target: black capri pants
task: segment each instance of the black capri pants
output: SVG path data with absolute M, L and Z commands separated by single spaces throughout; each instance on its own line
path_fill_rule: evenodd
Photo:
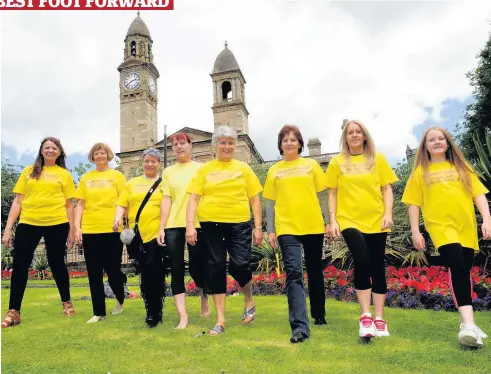
M 252 273 L 250 268 L 252 239 L 252 224 L 248 222 L 235 223 L 200 222 L 202 231 L 201 240 L 204 245 L 206 256 L 206 262 L 207 266 L 205 280 L 208 294 L 222 294 L 226 293 L 226 264 L 227 252 L 229 255 L 229 273 L 238 283 L 243 288 L 252 278 Z
M 385 273 L 385 252 L 387 233 L 384 232 L 380 233 L 366 234 L 355 228 L 348 228 L 342 231 L 342 235 L 354 260 L 354 285 L 356 290 L 364 290 L 371 289 L 373 293 L 382 294 L 387 294 L 387 285 Z

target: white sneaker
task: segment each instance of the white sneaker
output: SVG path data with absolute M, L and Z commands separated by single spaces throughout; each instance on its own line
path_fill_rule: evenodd
M 477 325 L 473 325 L 475 326 L 475 329 L 478 334 L 478 335 L 481 339 L 485 339 L 488 338 L 488 335 L 481 330 Z
M 380 318 L 376 318 L 374 321 L 375 326 L 376 330 L 376 336 L 379 337 L 385 337 L 390 336 L 388 329 L 387 324 L 384 320 Z
M 94 316 L 90 318 L 90 319 L 86 322 L 90 324 L 91 323 L 95 323 L 106 319 L 106 317 L 104 316 L 95 316 L 94 314 Z
M 458 336 L 459 343 L 464 346 L 471 347 L 480 347 L 483 345 L 482 338 L 476 328 L 475 324 L 467 324 L 461 323 L 460 330 Z
M 376 336 L 376 328 L 373 319 L 370 315 L 365 314 L 360 317 L 359 326 L 359 337 L 364 338 L 368 338 Z
M 112 315 L 117 315 L 122 313 L 124 309 L 122 304 L 120 304 L 117 300 L 114 309 L 112 311 Z

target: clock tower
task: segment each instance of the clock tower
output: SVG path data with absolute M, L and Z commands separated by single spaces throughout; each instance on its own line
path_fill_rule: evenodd
M 157 118 L 157 81 L 159 73 L 153 62 L 152 41 L 148 28 L 138 13 L 129 28 L 124 43 L 124 58 L 118 69 L 120 76 L 120 152 L 125 152 L 145 149 L 158 143 Z

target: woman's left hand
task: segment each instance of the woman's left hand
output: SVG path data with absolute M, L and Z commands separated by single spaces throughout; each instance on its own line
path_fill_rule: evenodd
M 69 250 L 72 249 L 75 242 L 75 231 L 74 229 L 70 229 L 67 240 L 67 247 Z
M 491 219 L 487 218 L 488 219 L 484 219 L 481 228 L 484 240 L 488 240 L 491 239 Z
M 255 245 L 259 245 L 262 243 L 263 237 L 263 233 L 262 228 L 254 228 L 253 235 L 254 239 L 254 243 Z

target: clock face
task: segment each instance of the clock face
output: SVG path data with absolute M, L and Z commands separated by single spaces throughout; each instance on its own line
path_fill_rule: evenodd
M 129 90 L 133 90 L 140 86 L 140 77 L 138 73 L 134 72 L 131 73 L 128 73 L 124 78 L 124 87 Z
M 150 92 L 154 95 L 157 90 L 157 87 L 155 79 L 151 76 L 149 76 L 148 84 Z

